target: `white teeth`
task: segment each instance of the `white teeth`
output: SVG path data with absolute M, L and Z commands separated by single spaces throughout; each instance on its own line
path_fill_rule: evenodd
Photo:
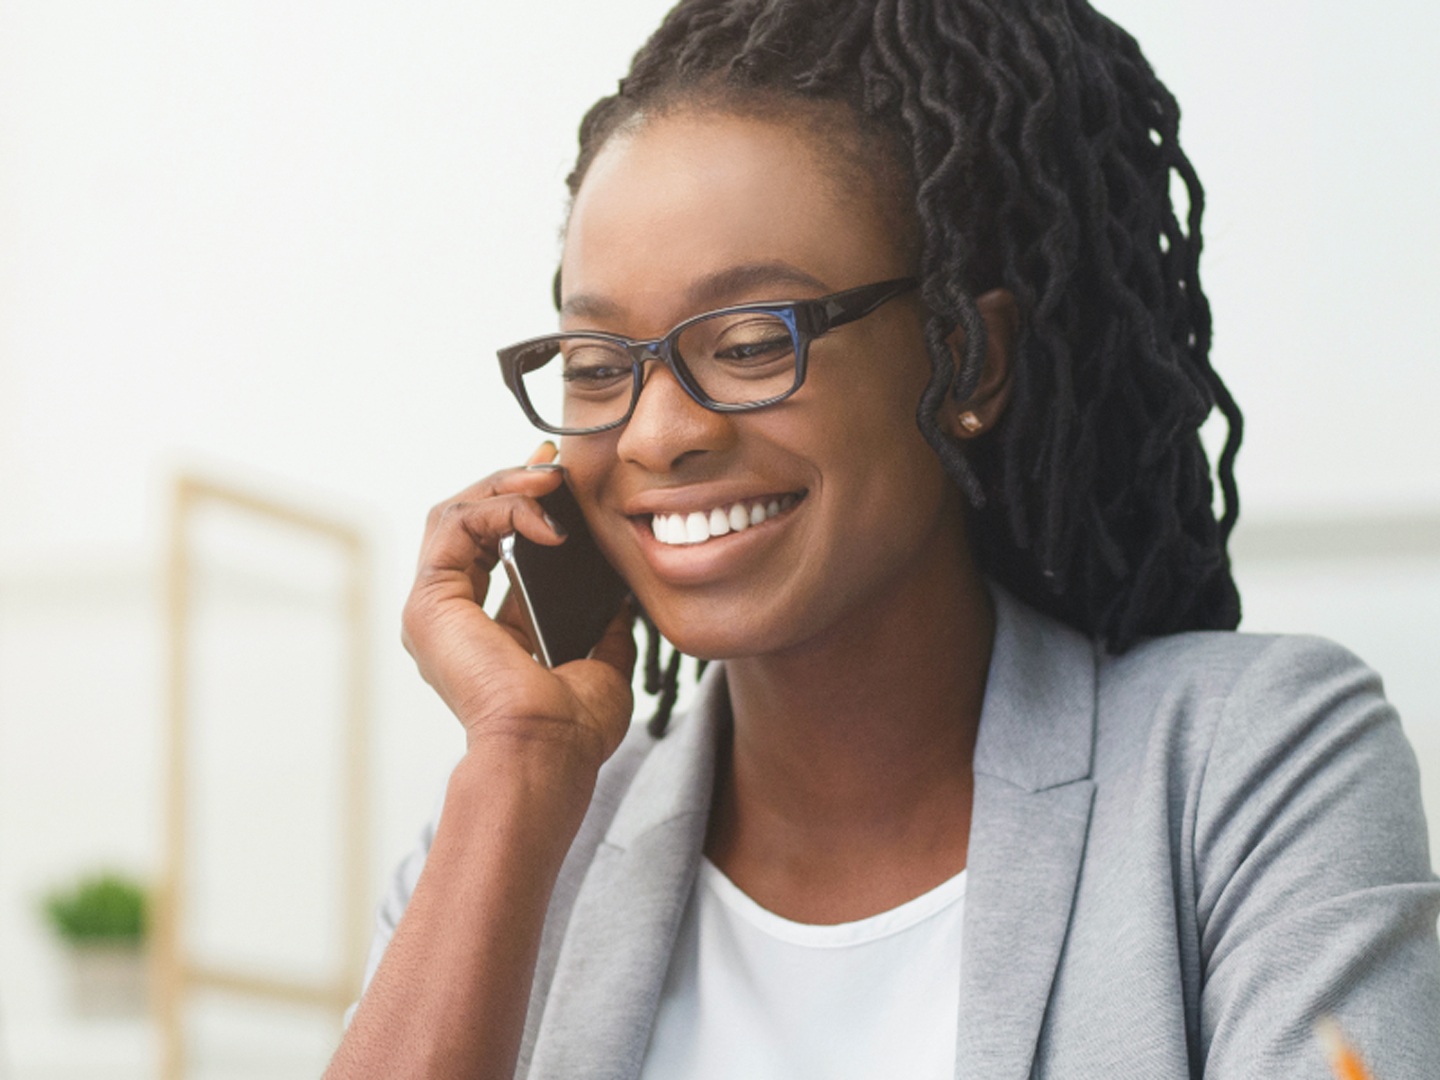
M 748 507 L 743 503 L 735 503 L 728 508 L 718 507 L 708 513 L 696 512 L 685 514 L 654 514 L 651 520 L 652 533 L 659 542 L 669 545 L 698 544 L 712 538 L 743 531 L 754 525 L 758 525 L 795 505 L 797 497 L 791 493 L 764 503 L 758 502 Z

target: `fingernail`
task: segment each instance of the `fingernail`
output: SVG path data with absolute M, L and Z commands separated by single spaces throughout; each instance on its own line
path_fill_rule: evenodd
M 568 535 L 566 531 L 552 518 L 548 514 L 544 514 L 544 520 L 559 536 L 564 537 Z
M 549 440 L 545 440 L 536 449 L 530 457 L 533 464 L 545 464 L 543 463 L 536 463 L 532 460 L 542 456 L 548 458 L 548 463 L 558 461 L 559 454 L 558 449 L 553 441 Z

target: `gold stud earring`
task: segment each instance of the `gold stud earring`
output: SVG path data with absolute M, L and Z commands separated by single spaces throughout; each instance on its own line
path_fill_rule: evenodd
M 962 427 L 968 432 L 973 434 L 979 431 L 984 425 L 983 421 L 973 412 L 967 410 L 959 415 L 958 420 Z

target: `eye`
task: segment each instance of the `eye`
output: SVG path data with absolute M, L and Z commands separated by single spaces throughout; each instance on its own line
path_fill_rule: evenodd
M 716 351 L 716 359 L 727 361 L 750 361 L 763 360 L 787 354 L 791 351 L 792 345 L 788 333 L 752 341 L 745 341 L 725 345 Z
M 741 316 L 727 316 L 705 321 L 697 326 L 687 342 L 682 342 L 682 351 L 688 345 L 689 355 L 736 369 L 747 369 L 787 360 L 793 353 L 793 342 L 788 324 L 773 315 L 752 313 Z
M 614 379 L 628 377 L 631 369 L 610 365 L 567 365 L 563 377 L 567 383 L 587 385 L 600 384 Z
M 630 381 L 633 368 L 627 356 L 613 346 L 598 342 L 583 341 L 567 343 L 563 350 L 563 366 L 562 377 L 568 390 L 575 392 L 599 392 Z

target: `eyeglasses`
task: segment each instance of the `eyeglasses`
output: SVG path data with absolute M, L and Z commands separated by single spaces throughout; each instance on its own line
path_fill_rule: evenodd
M 692 399 L 705 408 L 716 412 L 742 412 L 773 405 L 796 393 L 805 379 L 809 345 L 815 338 L 839 326 L 861 319 L 918 284 L 908 277 L 872 284 L 809 300 L 749 304 L 724 308 L 686 319 L 660 339 L 638 341 L 599 331 L 577 331 L 534 338 L 498 351 L 503 378 L 533 425 L 551 434 L 568 435 L 596 433 L 621 426 L 630 419 L 644 386 L 644 365 L 655 360 L 665 365 Z

